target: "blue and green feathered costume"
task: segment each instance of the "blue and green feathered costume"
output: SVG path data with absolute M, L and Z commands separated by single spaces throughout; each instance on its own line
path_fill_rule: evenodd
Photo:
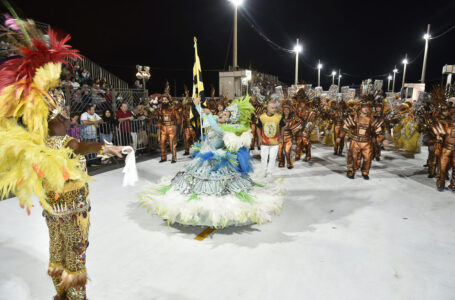
M 250 128 L 250 119 L 254 109 L 249 102 L 249 98 L 235 100 L 226 110 L 231 113 L 227 124 L 219 124 L 213 114 L 203 115 L 203 121 L 207 131 L 202 143 L 194 145 L 191 151 L 193 159 L 189 164 L 172 179 L 163 179 L 161 183 L 148 185 L 141 195 L 142 205 L 150 209 L 154 213 L 172 223 L 176 222 L 187 225 L 200 225 L 214 227 L 237 226 L 258 223 L 271 222 L 271 215 L 278 214 L 281 210 L 284 194 L 279 185 L 272 183 L 265 185 L 255 183 L 248 174 L 253 171 L 248 150 L 251 143 L 252 136 Z M 202 109 L 198 105 L 197 110 L 202 114 Z

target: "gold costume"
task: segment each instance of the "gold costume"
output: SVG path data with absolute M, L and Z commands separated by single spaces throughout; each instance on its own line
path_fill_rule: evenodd
M 192 122 L 191 117 L 191 104 L 186 104 L 183 110 L 183 121 L 184 139 L 184 143 L 185 151 L 184 155 L 188 155 L 190 150 L 191 145 L 197 140 L 197 136 L 196 132 L 191 123 Z
M 433 129 L 436 136 L 437 136 L 438 142 L 435 147 L 435 155 L 440 158 L 439 175 L 437 181 L 437 187 L 440 191 L 444 190 L 445 186 L 445 181 L 447 177 L 449 170 L 452 169 L 452 174 L 449 186 L 450 189 L 455 190 L 455 126 L 455 122 L 451 119 L 444 121 L 439 121 L 437 125 Z M 455 112 L 452 112 L 453 115 Z
M 161 108 L 159 112 L 158 124 L 159 124 L 160 139 L 161 159 L 162 161 L 166 161 L 167 157 L 166 142 L 170 143 L 169 144 L 170 151 L 172 155 L 172 162 L 175 162 L 177 159 L 176 147 L 177 141 L 177 127 L 180 123 L 180 116 L 174 108 L 168 107 L 170 108 Z
M 90 203 L 88 197 L 88 184 L 81 184 L 76 181 L 68 181 L 65 185 L 63 193 L 59 194 L 47 189 L 45 183 L 47 201 L 55 211 L 52 214 L 43 209 L 43 216 L 45 217 L 49 232 L 49 251 L 50 255 L 48 273 L 52 279 L 58 296 L 66 296 L 66 299 L 86 299 L 86 290 L 85 286 L 87 281 L 86 266 L 86 251 L 89 244 L 88 237 L 90 222 Z M 60 149 L 66 147 L 73 138 L 68 136 L 60 137 L 53 136 L 47 138 L 47 146 L 53 149 Z M 81 168 L 85 169 L 85 157 L 80 155 Z
M 351 140 L 348 153 L 347 162 L 347 176 L 353 178 L 357 170 L 361 167 L 361 172 L 365 179 L 369 179 L 368 178 L 373 152 L 373 138 L 377 139 L 378 143 L 381 143 L 384 138 L 382 130 L 382 121 L 375 120 L 371 114 L 364 115 L 358 112 L 356 115 L 347 117 L 344 122 L 342 137 L 346 133 Z
M 418 124 L 415 119 L 414 115 L 411 113 L 405 113 L 397 125 L 393 128 L 393 139 L 395 146 L 407 151 L 414 152 L 416 153 L 420 151 L 420 146 L 419 142 L 420 134 L 418 130 Z
M 337 110 L 333 113 L 332 117 L 334 125 L 334 130 L 333 128 L 335 142 L 334 149 L 334 154 L 338 155 L 342 155 L 343 150 L 344 146 L 344 136 L 342 136 L 343 120 L 344 120 L 342 111 L 341 110 Z M 339 141 L 337 142 L 338 137 Z
M 287 167 L 289 169 L 293 168 L 293 163 L 291 157 L 292 147 L 294 138 L 299 134 L 302 128 L 302 123 L 300 119 L 293 114 L 292 109 L 290 105 L 284 105 L 282 109 L 286 108 L 291 111 L 287 118 L 285 116 L 283 120 L 286 125 L 284 127 L 284 135 L 283 140 L 284 141 L 280 142 L 278 151 L 279 167 L 284 167 L 285 163 L 285 159 L 286 157 Z
M 257 130 L 257 124 L 259 116 L 261 116 L 263 112 L 263 105 L 256 100 L 250 100 L 251 103 L 255 109 L 255 111 L 252 115 L 251 122 L 251 128 L 253 136 L 252 141 L 250 148 L 250 150 L 254 150 L 256 146 L 257 147 L 259 151 L 260 149 L 259 140 Z

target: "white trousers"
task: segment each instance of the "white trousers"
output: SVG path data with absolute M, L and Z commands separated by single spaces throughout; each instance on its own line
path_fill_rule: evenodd
M 271 175 L 275 167 L 276 160 L 279 148 L 279 145 L 261 145 L 261 164 L 263 169 L 266 173 L 266 175 Z

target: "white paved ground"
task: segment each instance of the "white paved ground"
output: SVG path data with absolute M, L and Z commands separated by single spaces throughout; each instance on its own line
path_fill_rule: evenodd
M 136 194 L 142 184 L 135 188 L 121 188 L 121 169 L 96 176 L 97 181 L 91 184 L 92 222 L 87 265 L 91 279 L 87 288 L 90 299 L 211 299 L 319 299 L 323 300 L 418 299 L 444 300 L 455 299 L 455 194 L 448 191 L 442 193 L 436 192 L 434 180 L 427 178 L 423 167 L 426 152 L 408 158 L 397 152 L 385 151 L 381 162 L 373 162 L 370 181 L 365 181 L 358 176 L 355 181 L 345 178 L 345 159 L 331 155 L 331 148 L 315 145 L 313 161 L 309 164 L 297 161 L 295 170 L 279 170 L 276 176 L 284 176 L 289 195 L 281 216 L 275 218 L 272 224 L 218 230 L 201 243 L 193 239 L 202 228 L 172 226 L 138 208 Z M 48 243 L 47 230 L 39 208 L 33 209 L 30 218 L 18 207 L 16 198 L 0 202 L 0 300 L 50 299 L 54 293 L 51 281 L 46 275 Z M 170 175 L 181 169 L 187 158 L 176 164 L 160 164 L 155 160 L 138 164 L 141 179 L 153 181 L 164 175 Z

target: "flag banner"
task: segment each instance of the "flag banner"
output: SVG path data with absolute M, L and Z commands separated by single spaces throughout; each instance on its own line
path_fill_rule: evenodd
M 205 96 L 204 87 L 202 76 L 202 71 L 200 61 L 198 54 L 197 45 L 197 39 L 198 38 L 194 37 L 194 41 L 195 57 L 193 69 L 193 98 L 195 98 L 199 96 L 201 99 L 201 105 L 203 108 L 207 108 Z

